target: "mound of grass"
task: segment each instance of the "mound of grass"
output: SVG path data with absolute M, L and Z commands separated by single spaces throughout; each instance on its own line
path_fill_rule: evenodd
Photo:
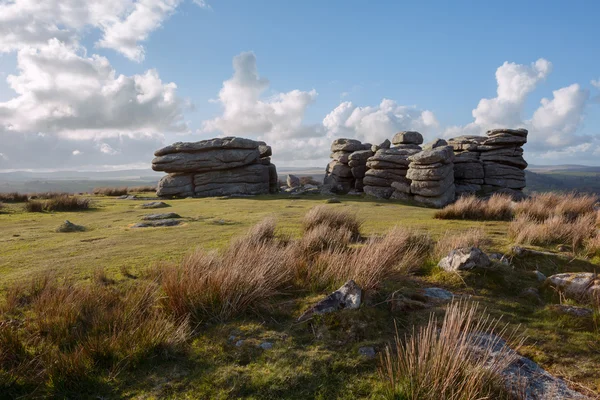
M 0 201 L 7 202 L 25 202 L 29 199 L 27 194 L 23 194 L 16 192 L 12 192 L 10 193 L 0 193 Z
M 411 336 L 403 340 L 397 332 L 394 346 L 388 346 L 380 360 L 379 374 L 386 386 L 386 398 L 393 399 L 437 400 L 442 399 L 473 400 L 486 398 L 501 399 L 512 399 L 512 395 L 502 384 L 501 373 L 514 359 L 514 354 L 506 349 L 491 357 L 498 342 L 493 340 L 485 344 L 485 348 L 481 350 L 473 347 L 472 334 L 479 333 L 493 335 L 497 329 L 497 322 L 488 316 L 479 317 L 476 303 L 470 304 L 457 302 L 450 305 L 447 309 L 440 328 L 436 317 L 432 314 L 427 325 L 416 329 Z
M 311 208 L 305 215 L 303 219 L 303 229 L 305 233 L 318 226 L 323 225 L 331 229 L 338 229 L 342 228 L 352 233 L 353 240 L 360 238 L 360 230 L 362 223 L 355 215 L 348 211 L 341 209 L 321 205 Z
M 98 187 L 93 189 L 93 194 L 95 195 L 112 196 L 120 196 L 127 195 L 128 193 L 128 188 L 126 187 Z
M 512 204 L 512 197 L 502 194 L 494 194 L 487 200 L 479 198 L 475 196 L 464 196 L 460 198 L 454 203 L 449 205 L 435 213 L 435 218 L 440 219 L 456 219 L 479 220 L 490 220 L 507 221 L 511 219 L 513 215 Z
M 156 189 L 158 189 L 154 186 L 146 185 L 144 186 L 140 186 L 130 187 L 127 189 L 128 193 L 137 193 L 152 192 L 156 192 Z
M 442 258 L 448 255 L 450 251 L 458 248 L 471 247 L 480 247 L 489 244 L 489 240 L 486 236 L 485 231 L 481 228 L 472 228 L 460 234 L 458 234 L 448 231 L 443 234 L 436 242 L 432 253 L 433 261 L 436 263 Z

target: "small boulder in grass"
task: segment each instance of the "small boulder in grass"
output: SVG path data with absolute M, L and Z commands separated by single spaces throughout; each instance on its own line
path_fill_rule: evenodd
M 170 212 L 172 213 L 151 214 L 143 216 L 142 217 L 141 219 L 145 221 L 161 220 L 168 219 L 174 219 L 181 218 L 181 216 L 176 213 Z
M 85 231 L 86 229 L 85 227 L 80 225 L 74 224 L 67 220 L 64 220 L 66 221 L 55 230 L 60 233 L 81 232 Z
M 156 202 L 151 202 L 142 204 L 140 207 L 146 209 L 153 209 L 170 207 L 170 205 L 161 201 L 154 201 Z
M 160 227 L 165 227 L 176 226 L 181 224 L 181 221 L 177 219 L 164 219 L 160 220 L 154 220 L 137 223 L 132 226 L 132 228 L 139 228 Z
M 452 250 L 449 255 L 443 258 L 438 264 L 439 267 L 447 271 L 459 271 L 470 270 L 478 268 L 484 269 L 489 267 L 491 263 L 490 259 L 483 251 L 476 247 L 466 247 Z
M 298 321 L 301 322 L 309 319 L 313 316 L 333 312 L 344 309 L 358 309 L 361 303 L 362 289 L 352 280 L 350 280 L 337 290 L 310 308 L 299 317 Z

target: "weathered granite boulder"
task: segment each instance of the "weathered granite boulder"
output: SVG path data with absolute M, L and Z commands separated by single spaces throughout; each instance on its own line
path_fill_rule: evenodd
M 416 164 L 425 164 L 442 163 L 444 164 L 453 163 L 454 159 L 454 152 L 450 146 L 443 146 L 428 150 L 422 151 L 411 156 L 409 158 L 410 161 Z
M 413 199 L 417 202 L 429 207 L 436 208 L 442 208 L 455 200 L 456 194 L 455 190 L 455 186 L 453 183 L 445 192 L 438 196 L 433 197 L 418 195 L 420 194 L 414 194 Z
M 406 175 L 407 178 L 411 180 L 426 181 L 439 181 L 444 179 L 448 176 L 453 172 L 453 164 L 448 164 L 444 165 L 440 164 L 439 166 L 435 166 L 431 168 L 413 168 L 412 164 Z
M 447 271 L 456 271 L 471 270 L 477 268 L 487 268 L 491 263 L 489 257 L 477 247 L 467 247 L 452 250 L 449 255 L 443 258 L 438 264 L 439 267 Z
M 365 184 L 364 188 L 364 192 L 368 195 L 376 198 L 383 199 L 389 199 L 392 194 L 393 192 L 394 194 L 394 190 L 392 187 L 388 187 L 368 185 Z
M 550 286 L 561 292 L 566 296 L 572 299 L 580 301 L 600 300 L 600 277 L 598 274 L 589 272 L 580 272 L 578 273 L 564 273 L 553 275 L 547 278 L 546 283 Z
M 170 173 L 191 172 L 202 172 L 218 170 L 229 169 L 251 164 L 257 162 L 260 157 L 258 146 L 252 149 L 212 149 L 204 151 L 194 152 L 169 153 L 164 155 L 155 157 L 152 162 L 152 168 L 156 171 L 162 171 Z
M 287 186 L 291 188 L 298 187 L 300 186 L 300 178 L 294 175 L 288 174 L 286 178 L 286 180 Z
M 448 142 L 446 140 L 439 138 L 437 138 L 432 141 L 422 146 L 423 151 L 424 150 L 430 150 L 439 147 L 447 146 Z
M 304 321 L 316 315 L 333 312 L 344 309 L 357 309 L 360 307 L 362 294 L 362 289 L 352 280 L 350 280 L 337 290 L 310 308 L 301 315 L 298 320 L 299 322 Z
M 331 151 L 334 152 L 342 151 L 351 152 L 362 150 L 364 150 L 364 146 L 359 140 L 342 138 L 334 140 L 331 146 Z
M 188 197 L 194 195 L 194 189 L 193 174 L 189 174 L 170 174 L 161 178 L 157 186 L 157 196 L 162 197 L 167 197 L 171 196 L 180 197 Z
M 419 145 L 423 143 L 423 136 L 419 132 L 411 131 L 403 131 L 399 132 L 393 137 L 392 142 L 394 145 L 405 144 L 412 144 Z

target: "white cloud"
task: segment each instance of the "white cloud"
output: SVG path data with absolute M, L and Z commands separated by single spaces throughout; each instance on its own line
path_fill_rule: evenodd
M 600 89 L 600 79 L 596 80 L 591 80 L 592 87 L 593 86 L 597 88 Z
M 202 8 L 209 9 L 213 8 L 210 5 L 206 0 L 193 0 L 193 2 L 197 5 Z
M 16 0 L 12 1 L 0 0 L 0 52 L 18 51 L 26 46 L 43 46 L 49 39 L 56 39 L 69 44 L 77 44 L 81 35 L 90 27 L 101 31 L 103 37 L 95 44 L 100 47 L 112 49 L 135 61 L 144 60 L 144 49 L 141 43 L 147 40 L 151 33 L 162 25 L 163 21 L 173 14 L 183 0 Z M 195 0 L 194 2 L 203 8 L 210 8 L 205 1 Z
M 378 106 L 357 107 L 350 102 L 343 102 L 324 118 L 323 124 L 331 137 L 342 137 L 355 138 L 365 142 L 377 144 L 392 136 L 397 132 L 403 130 L 416 130 L 426 135 L 434 132 L 438 129 L 439 124 L 434 114 L 428 110 L 423 111 L 411 106 L 398 105 L 395 101 L 384 98 Z
M 82 152 L 81 151 L 76 149 L 77 150 L 73 150 L 72 153 L 72 154 L 76 156 L 82 154 Z
M 17 61 L 18 75 L 8 75 L 7 82 L 18 95 L 6 102 L 0 102 L 0 124 L 13 131 L 22 132 L 36 131 L 61 133 L 67 135 L 83 135 L 87 132 L 136 131 L 182 131 L 186 129 L 182 115 L 183 101 L 177 96 L 175 83 L 163 83 L 155 70 L 149 70 L 142 74 L 130 76 L 117 75 L 107 59 L 96 55 L 89 57 L 82 56 L 65 44 L 55 39 L 38 49 L 28 48 L 19 51 Z

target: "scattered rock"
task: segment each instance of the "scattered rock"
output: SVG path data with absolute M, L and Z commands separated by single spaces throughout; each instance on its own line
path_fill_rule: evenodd
M 423 151 L 424 150 L 430 150 L 438 147 L 447 146 L 448 142 L 446 140 L 439 138 L 437 138 L 432 141 L 422 146 Z
M 423 136 L 419 132 L 411 131 L 403 131 L 399 132 L 393 137 L 392 142 L 394 145 L 405 144 L 412 144 L 419 145 L 423 143 Z
M 131 228 L 138 228 L 159 227 L 165 227 L 176 226 L 181 224 L 181 221 L 177 219 L 164 219 L 160 220 L 156 220 L 143 222 L 134 224 Z
M 587 300 L 600 299 L 600 278 L 597 273 L 582 272 L 577 273 L 563 273 L 550 276 L 546 282 L 551 286 L 563 293 L 568 297 L 578 301 Z
M 258 347 L 264 350 L 269 350 L 273 348 L 273 343 L 269 342 L 261 342 Z
M 590 399 L 586 396 L 569 388 L 563 380 L 550 374 L 534 362 L 526 358 L 519 355 L 507 345 L 505 341 L 495 335 L 491 334 L 476 333 L 471 335 L 470 339 L 472 348 L 485 357 L 489 357 L 490 361 L 497 358 L 502 357 L 506 354 L 515 359 L 505 369 L 500 372 L 507 389 L 515 394 L 523 394 L 525 397 L 518 397 L 527 400 L 583 400 Z M 487 348 L 492 348 L 489 353 Z
M 161 201 L 157 201 L 155 202 L 151 202 L 142 204 L 140 207 L 146 209 L 153 209 L 170 207 L 170 205 Z
M 304 321 L 310 318 L 314 315 L 328 313 L 343 309 L 355 309 L 360 308 L 362 292 L 361 288 L 352 280 L 350 280 L 337 290 L 310 308 L 301 315 L 298 320 L 299 322 Z
M 491 253 L 487 256 L 492 260 L 502 264 L 503 265 L 510 266 L 510 261 L 508 257 L 504 254 L 500 253 Z
M 422 294 L 430 301 L 435 302 L 444 302 L 452 300 L 454 296 L 454 294 L 447 290 L 441 288 L 435 287 L 429 287 L 431 288 L 426 288 L 422 290 Z
M 82 232 L 86 230 L 87 229 L 83 226 L 74 224 L 67 220 L 65 220 L 65 222 L 56 229 L 56 232 L 63 233 L 78 232 Z
M 181 216 L 176 213 L 171 212 L 171 213 L 152 214 L 146 215 L 141 217 L 142 220 L 147 221 L 157 220 L 181 218 Z
M 549 308 L 554 311 L 559 313 L 566 314 L 577 317 L 585 318 L 586 317 L 590 317 L 593 315 L 593 311 L 588 308 L 569 305 L 560 304 L 556 304 L 549 307 Z
M 540 282 L 544 282 L 547 278 L 543 273 L 537 270 L 533 271 L 533 272 L 535 276 L 539 283 Z
M 244 344 L 244 340 L 238 340 L 235 344 L 236 347 L 240 347 Z
M 361 347 L 357 350 L 360 355 L 365 357 L 371 359 L 375 358 L 376 354 L 375 349 L 372 347 Z
M 137 199 L 135 195 L 123 195 L 116 198 L 119 200 L 135 200 Z
M 286 182 L 288 187 L 291 188 L 299 187 L 300 185 L 300 180 L 297 176 L 289 174 L 288 176 L 287 174 Z
M 476 247 L 467 247 L 453 250 L 444 258 L 438 263 L 439 267 L 447 271 L 455 271 L 470 270 L 476 268 L 487 268 L 490 264 L 490 258 L 482 251 Z
M 543 302 L 540 296 L 539 291 L 537 288 L 530 287 L 523 290 L 520 295 L 524 298 L 539 304 Z

